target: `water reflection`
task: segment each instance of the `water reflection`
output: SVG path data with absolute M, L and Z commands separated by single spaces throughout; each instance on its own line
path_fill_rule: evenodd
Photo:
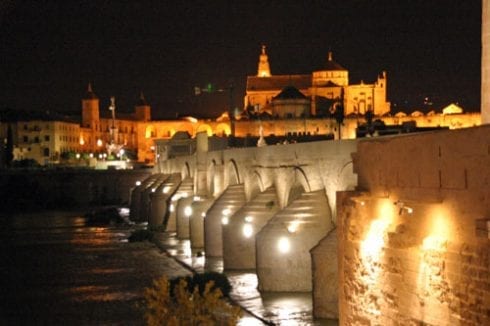
M 257 276 L 254 270 L 248 270 L 244 271 L 224 271 L 228 277 L 232 286 L 231 299 L 244 308 L 247 313 L 242 317 L 238 325 L 262 325 L 266 324 L 275 325 L 324 325 L 329 326 L 338 325 L 338 320 L 328 320 L 314 319 L 312 311 L 312 295 L 310 292 L 306 293 L 278 293 L 266 292 L 262 293 L 257 290 L 258 286 L 258 281 Z M 157 237 L 167 252 L 186 265 L 198 272 L 210 271 L 223 272 L 223 261 L 221 258 L 199 256 L 200 250 L 191 251 L 190 240 L 180 240 L 176 239 L 174 234 L 170 233 L 162 233 Z

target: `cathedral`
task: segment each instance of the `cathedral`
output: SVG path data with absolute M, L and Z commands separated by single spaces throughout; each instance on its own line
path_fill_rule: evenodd
M 345 115 L 353 114 L 362 115 L 369 111 L 378 117 L 390 113 L 390 104 L 387 100 L 387 79 L 386 72 L 382 72 L 373 84 L 349 84 L 349 71 L 333 60 L 333 54 L 329 52 L 325 66 L 322 70 L 314 71 L 310 74 L 286 75 L 272 75 L 268 57 L 265 46 L 263 46 L 259 58 L 257 75 L 247 77 L 246 92 L 243 106 L 256 113 L 266 112 L 274 117 L 283 118 L 314 117 L 323 117 L 332 111 L 333 104 L 342 101 Z M 279 100 L 286 98 L 302 99 L 301 103 L 302 109 L 293 110 Z M 281 93 L 286 90 L 286 94 Z M 292 96 L 287 97 L 287 93 Z

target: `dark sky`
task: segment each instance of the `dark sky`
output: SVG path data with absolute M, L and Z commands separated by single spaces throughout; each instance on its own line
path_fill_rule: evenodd
M 379 72 L 386 70 L 388 74 L 388 98 L 395 103 L 417 106 L 427 94 L 437 104 L 460 103 L 466 110 L 478 110 L 480 100 L 481 0 L 426 0 L 260 1 L 103 1 L 44 1 L 40 0 L 26 1 L 2 0 L 0 6 L 0 108 L 80 112 L 80 100 L 90 80 L 101 101 L 101 110 L 109 106 L 109 96 L 115 96 L 117 109 L 131 112 L 141 90 L 152 107 L 154 117 L 174 117 L 176 112 L 210 116 L 225 111 L 228 104 L 228 95 L 223 93 L 205 94 L 199 97 L 194 96 L 193 89 L 196 85 L 203 87 L 210 82 L 220 87 L 235 84 L 234 101 L 236 106 L 242 106 L 246 76 L 256 74 L 261 44 L 266 44 L 273 74 L 310 73 L 324 65 L 329 50 L 333 51 L 335 60 L 349 70 L 351 83 L 373 82 Z

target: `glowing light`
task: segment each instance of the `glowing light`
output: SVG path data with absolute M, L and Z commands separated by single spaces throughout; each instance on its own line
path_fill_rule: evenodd
M 206 212 L 202 212 L 201 215 L 201 217 L 205 218 L 206 216 Z
M 85 143 L 84 139 L 83 138 L 82 136 L 79 141 L 79 144 L 83 146 Z
M 222 215 L 227 216 L 231 214 L 231 210 L 228 208 L 224 209 L 223 208 Z
M 191 216 L 193 211 L 192 208 L 193 207 L 187 206 L 184 209 L 184 214 L 186 217 L 190 217 Z
M 173 204 L 170 204 L 169 209 L 170 212 L 174 212 L 175 208 Z
M 156 190 L 156 188 L 152 188 L 151 191 L 153 194 Z
M 97 142 L 97 146 L 100 147 L 103 145 L 103 141 L 100 139 L 98 139 Z
M 253 226 L 249 223 L 245 223 L 242 230 L 244 236 L 247 238 L 250 238 L 253 234 Z
M 167 193 L 170 191 L 171 187 L 170 186 L 166 186 L 162 189 L 162 193 L 166 194 Z
M 223 217 L 221 220 L 222 225 L 228 225 L 229 223 L 229 218 L 227 217 Z
M 136 181 L 135 185 L 136 183 L 136 186 L 140 186 L 141 185 L 141 181 Z
M 120 149 L 119 154 L 121 156 L 123 156 L 125 152 L 124 149 Z
M 422 250 L 426 251 L 433 250 L 437 251 L 441 251 L 445 250 L 446 246 L 446 239 L 440 236 L 436 235 L 432 235 L 425 238 L 424 238 L 422 246 Z
M 201 199 L 201 197 L 199 196 L 194 196 L 193 200 L 196 201 L 200 201 Z
M 293 221 L 288 224 L 287 229 L 289 233 L 295 233 L 298 229 L 300 222 L 298 221 Z
M 245 222 L 249 222 L 249 223 L 253 221 L 253 217 L 249 216 L 247 216 L 244 218 Z
M 377 219 L 372 222 L 366 237 L 361 243 L 361 253 L 362 257 L 366 258 L 370 258 L 376 261 L 378 260 L 382 249 L 384 245 L 384 235 L 389 225 L 388 221 L 381 219 Z
M 78 152 L 76 155 L 77 160 L 78 159 L 80 159 L 80 154 Z
M 290 242 L 288 238 L 286 237 L 281 237 L 278 241 L 277 245 L 278 249 L 281 253 L 288 253 L 290 250 Z
M 90 153 L 89 156 L 91 158 L 93 158 L 94 155 L 92 154 L 94 153 Z

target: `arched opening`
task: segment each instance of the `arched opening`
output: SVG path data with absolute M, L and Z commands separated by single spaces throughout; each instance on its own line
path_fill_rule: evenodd
M 287 206 L 297 199 L 305 192 L 310 192 L 311 190 L 309 182 L 305 173 L 301 168 L 295 166 L 294 171 L 294 182 L 285 195 L 286 200 L 285 202 Z
M 255 197 L 256 195 L 265 190 L 265 186 L 262 177 L 258 171 L 254 171 L 253 175 L 252 175 L 251 179 L 247 193 L 250 195 L 248 196 L 250 199 Z
M 212 136 L 213 134 L 212 128 L 207 124 L 202 124 L 197 127 L 196 134 L 200 132 L 206 132 L 208 136 Z
M 229 125 L 225 123 L 221 123 L 216 126 L 215 133 L 218 136 L 228 136 L 231 134 L 231 130 Z
M 215 195 L 215 179 L 216 161 L 213 159 L 209 165 L 207 171 L 208 169 L 207 188 L 208 194 Z
M 191 170 L 188 162 L 185 162 L 185 163 L 182 168 L 181 175 L 182 175 L 182 179 L 185 179 L 189 177 L 192 177 L 191 172 Z
M 153 125 L 149 125 L 146 127 L 145 134 L 145 138 L 152 138 L 156 137 L 156 133 L 155 128 Z
M 228 185 L 233 185 L 240 184 L 240 178 L 237 165 L 235 161 L 233 159 L 228 162 Z

